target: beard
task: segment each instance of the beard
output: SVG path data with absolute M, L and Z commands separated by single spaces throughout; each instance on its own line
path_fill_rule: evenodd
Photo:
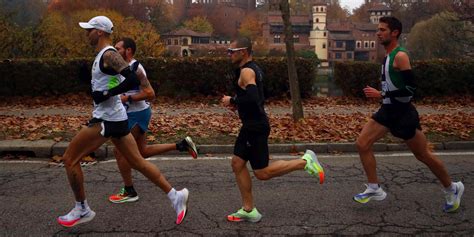
M 242 61 L 242 59 L 238 59 L 234 61 L 232 61 L 233 66 L 237 68 L 238 68 L 240 64 Z
M 383 46 L 387 46 L 390 45 L 391 41 L 391 39 L 384 39 L 386 40 L 382 39 L 379 39 L 381 45 L 382 43 Z

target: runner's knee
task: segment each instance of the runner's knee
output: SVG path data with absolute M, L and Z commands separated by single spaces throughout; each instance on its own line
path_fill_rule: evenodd
M 234 173 L 240 172 L 244 167 L 245 167 L 246 163 L 239 160 L 238 159 L 240 158 L 236 158 L 234 157 L 231 162 L 231 165 Z
M 73 157 L 69 156 L 64 156 L 62 157 L 64 164 L 64 165 L 66 169 L 70 169 L 74 167 L 74 166 L 78 164 L 80 159 L 73 159 Z
M 370 144 L 370 142 L 366 139 L 362 139 L 364 138 L 359 137 L 356 142 L 356 146 L 359 152 L 362 152 L 370 150 L 372 144 Z

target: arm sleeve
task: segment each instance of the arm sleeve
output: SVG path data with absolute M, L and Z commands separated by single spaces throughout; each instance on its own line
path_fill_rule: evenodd
M 132 71 L 130 67 L 127 67 L 120 72 L 121 75 L 125 77 L 125 80 L 117 86 L 109 90 L 109 95 L 112 96 L 124 93 L 133 88 L 140 85 L 140 82 L 137 77 L 136 72 Z
M 250 84 L 246 86 L 246 92 L 244 95 L 232 97 L 230 102 L 236 105 L 248 104 L 252 103 L 257 104 L 259 100 L 259 98 L 258 87 L 254 84 Z
M 412 71 L 413 70 L 403 70 L 405 71 L 400 71 L 401 76 L 403 81 L 404 81 L 405 87 L 392 91 L 387 91 L 385 97 L 397 97 L 414 96 L 416 89 L 416 85 L 414 82 L 414 75 Z

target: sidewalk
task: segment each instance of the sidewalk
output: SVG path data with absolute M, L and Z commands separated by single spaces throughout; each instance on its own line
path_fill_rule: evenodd
M 53 140 L 39 140 L 35 141 L 17 140 L 2 140 L 0 143 L 0 154 L 17 153 L 25 154 L 29 157 L 45 158 L 49 158 L 56 155 L 62 156 L 69 143 L 70 142 L 57 142 Z M 354 143 L 298 143 L 296 144 L 269 144 L 269 149 L 271 154 L 288 154 L 292 153 L 303 152 L 307 149 L 311 149 L 317 153 L 336 153 L 347 152 L 349 153 L 358 152 Z M 432 143 L 436 151 L 449 150 L 474 150 L 474 141 L 449 141 L 451 142 Z M 233 145 L 203 145 L 197 144 L 198 149 L 201 156 L 208 154 L 224 154 L 231 155 L 233 151 Z M 373 148 L 375 152 L 396 151 L 409 151 L 405 144 L 381 143 L 376 143 Z M 113 145 L 104 145 L 95 152 L 97 159 L 104 160 L 114 156 L 113 151 Z M 181 153 L 172 151 L 163 155 L 177 155 Z

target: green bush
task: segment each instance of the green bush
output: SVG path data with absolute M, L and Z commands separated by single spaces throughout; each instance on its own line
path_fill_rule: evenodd
M 415 76 L 415 82 L 417 86 L 416 96 L 421 98 L 427 96 L 447 96 L 474 95 L 474 78 L 471 73 L 474 69 L 474 61 L 433 60 L 429 61 L 418 61 L 413 63 L 412 66 Z M 381 64 L 362 62 L 347 62 L 345 63 L 335 63 L 334 78 L 335 82 L 341 89 L 346 96 L 360 97 L 364 97 L 363 88 L 367 85 L 371 86 L 375 88 L 380 88 Z
M 36 59 L 34 60 L 23 60 L 5 61 L 0 63 L 0 72 L 2 76 L 0 78 L 0 95 L 5 96 L 9 96 L 16 95 L 20 96 L 29 95 L 33 96 L 40 95 L 62 94 L 70 92 L 81 91 L 87 91 L 90 86 L 90 82 L 82 83 L 80 77 L 82 78 L 82 81 L 90 81 L 90 66 L 91 60 L 87 59 L 64 60 L 62 59 Z
M 92 59 L 46 59 L 42 60 L 34 59 L 0 62 L 0 95 L 4 96 L 23 95 L 35 96 L 40 95 L 53 95 L 90 90 L 90 75 Z M 172 96 L 219 95 L 225 93 L 230 94 L 233 90 L 231 77 L 233 70 L 228 58 L 148 58 L 139 60 L 146 69 L 149 80 L 158 95 Z M 288 76 L 285 58 L 258 58 L 254 60 L 263 68 L 266 91 L 269 97 L 278 96 L 284 96 L 289 94 Z M 317 64 L 313 60 L 298 58 L 296 62 L 301 94 L 304 98 L 311 95 L 313 82 L 315 77 Z

